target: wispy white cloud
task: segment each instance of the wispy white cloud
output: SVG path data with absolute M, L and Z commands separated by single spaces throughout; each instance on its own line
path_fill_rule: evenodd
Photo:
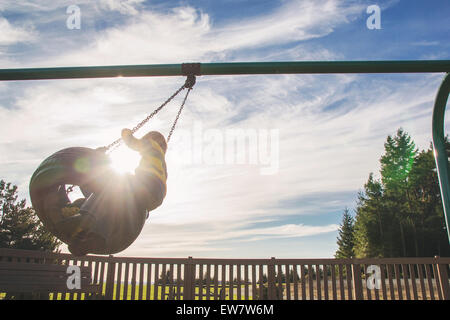
M 146 0 L 100 0 L 100 5 L 105 8 L 112 11 L 117 11 L 123 14 L 130 15 L 137 15 L 139 12 L 139 8 L 138 10 L 139 5 L 143 3 Z
M 24 43 L 29 42 L 36 41 L 37 34 L 33 28 L 29 27 L 15 26 L 11 24 L 8 20 L 0 16 L 0 46 L 7 46 L 19 43 Z
M 142 9 L 140 0 L 132 1 L 105 0 L 95 5 L 85 1 L 79 3 L 82 10 L 82 25 L 84 26 L 105 10 L 114 10 L 133 15 L 133 19 L 126 19 L 121 23 L 105 29 L 99 34 L 95 28 L 82 27 L 78 34 L 83 35 L 76 44 L 77 50 L 66 51 L 61 54 L 59 43 L 67 43 L 72 50 L 75 44 L 69 44 L 66 39 L 68 34 L 61 32 L 61 38 L 42 39 L 43 41 L 48 40 L 47 46 L 53 50 L 46 50 L 45 57 L 41 57 L 40 63 L 50 58 L 53 65 L 133 64 L 142 63 L 152 63 L 183 62 L 191 60 L 207 61 L 220 60 L 233 56 L 233 60 L 248 58 L 242 50 L 272 46 L 306 40 L 327 35 L 340 25 L 349 23 L 360 15 L 364 8 L 363 4 L 356 2 L 347 2 L 332 0 L 308 1 L 286 1 L 275 11 L 249 19 L 230 20 L 225 24 L 216 22 L 205 12 L 200 9 L 188 6 L 176 7 L 166 12 L 151 11 Z M 39 25 L 39 18 L 46 22 L 50 19 L 64 21 L 65 16 L 57 11 L 64 4 L 53 4 L 53 14 L 42 14 L 34 23 Z M 297 57 L 305 56 L 307 50 L 297 46 L 297 50 L 291 48 L 291 53 L 297 52 Z M 21 62 L 27 65 L 37 65 L 35 60 Z M 33 1 L 34 6 L 42 6 L 41 1 Z M 322 57 L 331 57 L 322 49 L 318 49 L 323 52 Z M 274 54 L 280 50 L 273 49 Z M 66 25 L 62 22 L 61 29 Z

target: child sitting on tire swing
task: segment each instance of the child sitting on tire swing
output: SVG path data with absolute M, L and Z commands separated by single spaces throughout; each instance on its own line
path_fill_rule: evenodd
M 85 199 L 79 199 L 80 206 L 79 213 L 68 225 L 69 229 L 76 225 L 75 231 L 71 235 L 71 240 L 68 245 L 69 251 L 73 254 L 79 256 L 89 253 L 108 254 L 119 252 L 131 245 L 141 232 L 149 212 L 155 209 L 161 205 L 166 194 L 166 188 L 167 172 L 165 158 L 167 144 L 163 135 L 155 131 L 150 132 L 140 139 L 135 139 L 130 129 L 122 129 L 122 139 L 128 147 L 140 153 L 141 159 L 139 166 L 135 169 L 135 175 L 119 175 L 108 169 L 103 175 L 102 182 L 104 189 L 100 192 L 94 192 Z

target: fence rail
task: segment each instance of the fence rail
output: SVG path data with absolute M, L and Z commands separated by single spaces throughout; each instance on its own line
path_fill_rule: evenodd
M 69 254 L 9 249 L 0 249 L 0 262 L 13 262 L 85 266 L 91 268 L 93 283 L 102 286 L 102 299 L 125 300 L 143 299 L 150 300 L 253 300 L 264 299 L 279 300 L 450 300 L 449 277 L 450 258 L 391 258 L 369 259 L 212 259 L 186 258 L 151 258 L 96 256 L 75 257 Z M 88 295 L 76 293 L 62 293 L 54 292 L 49 295 L 49 299 L 88 299 Z

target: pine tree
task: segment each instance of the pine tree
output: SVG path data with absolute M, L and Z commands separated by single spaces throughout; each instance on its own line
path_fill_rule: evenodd
M 352 258 L 355 256 L 354 251 L 354 220 L 349 211 L 348 208 L 345 208 L 343 213 L 342 222 L 339 229 L 339 234 L 337 239 L 338 249 L 335 255 L 336 258 Z
M 59 240 L 46 230 L 35 214 L 34 209 L 30 207 L 26 207 L 26 200 L 22 200 L 18 201 L 17 186 L 7 183 L 3 180 L 0 180 L 0 247 L 5 248 L 12 248 L 32 250 L 39 250 L 56 251 L 61 244 Z
M 404 189 L 410 172 L 412 168 L 417 151 L 415 144 L 409 135 L 400 128 L 394 137 L 388 136 L 387 140 L 384 146 L 385 148 L 385 154 L 380 158 L 382 182 L 386 189 L 387 190 L 392 190 L 397 191 L 397 189 Z
M 443 256 L 450 256 L 450 246 L 447 239 L 433 150 L 431 144 L 428 150 L 418 153 L 414 143 L 409 135 L 400 128 L 394 137 L 388 136 L 385 145 L 385 154 L 380 158 L 381 170 L 381 178 L 377 181 L 371 173 L 363 191 L 359 193 L 356 211 L 354 230 L 355 254 L 356 258 L 373 257 L 428 256 L 438 255 Z M 450 143 L 446 140 L 447 150 L 450 150 Z
M 394 137 L 388 136 L 385 146 L 385 154 L 380 158 L 381 170 L 381 179 L 385 190 L 384 199 L 388 206 L 390 213 L 395 219 L 394 222 L 398 227 L 400 237 L 401 249 L 400 253 L 395 251 L 395 255 L 408 256 L 408 251 L 406 238 L 409 238 L 407 228 L 411 226 L 411 217 L 413 213 L 410 201 L 410 197 L 408 191 L 408 187 L 409 175 L 411 171 L 417 151 L 415 144 L 409 135 L 400 128 Z
M 392 240 L 390 236 L 390 218 L 384 200 L 384 190 L 381 181 L 374 179 L 373 174 L 370 173 L 368 180 L 364 186 L 364 191 L 359 193 L 356 211 L 356 215 L 354 229 L 354 238 L 355 244 L 354 249 L 356 258 L 386 256 L 391 250 Z

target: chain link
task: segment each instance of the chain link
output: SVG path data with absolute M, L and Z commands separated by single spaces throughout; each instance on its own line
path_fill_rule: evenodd
M 189 88 L 186 94 L 178 112 L 173 124 L 169 133 L 167 137 L 167 143 L 169 143 L 171 137 L 177 123 L 183 109 L 186 101 L 190 92 L 192 89 L 193 88 Z
M 189 88 L 179 110 L 171 129 L 167 138 L 167 142 L 169 142 L 171 136 L 174 130 L 190 91 L 191 91 L 195 83 L 195 75 L 189 75 L 186 80 L 184 84 L 173 94 L 156 109 L 144 119 L 134 127 L 131 131 L 133 134 L 137 131 L 143 126 L 172 100 L 183 90 L 186 88 Z M 119 138 L 106 146 L 97 149 L 106 152 L 111 152 L 121 144 L 123 138 Z

